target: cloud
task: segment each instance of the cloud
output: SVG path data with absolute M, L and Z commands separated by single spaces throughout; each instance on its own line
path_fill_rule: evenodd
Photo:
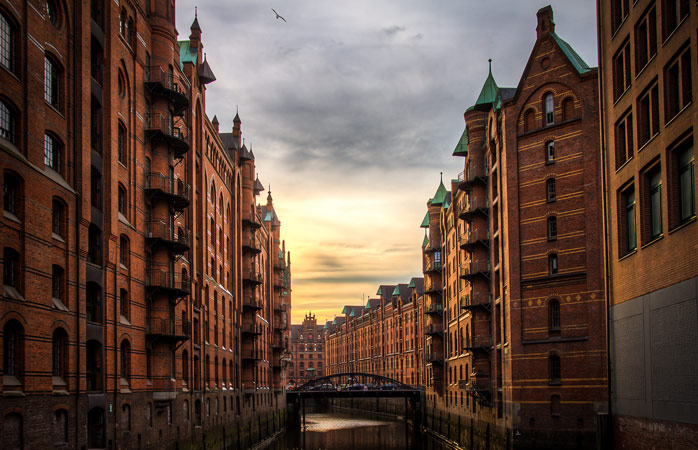
M 407 28 L 395 25 L 387 28 L 384 28 L 383 30 L 385 34 L 392 37 L 400 32 L 405 31 L 405 29 Z

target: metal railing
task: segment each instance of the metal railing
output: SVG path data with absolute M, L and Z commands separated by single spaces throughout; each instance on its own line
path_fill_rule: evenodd
M 191 337 L 191 322 L 188 320 L 176 319 L 174 320 L 167 318 L 152 317 L 147 323 L 147 334 L 168 336 L 187 337 Z
M 157 66 L 148 66 L 146 69 L 146 78 L 145 82 L 149 84 L 158 84 L 169 91 L 189 98 L 191 94 L 190 83 L 185 77 L 173 72 L 168 72 Z
M 243 271 L 243 279 L 245 279 L 256 282 L 261 283 L 262 281 L 262 274 L 258 270 L 254 268 L 250 268 L 250 269 Z
M 186 184 L 181 180 L 161 173 L 151 172 L 146 175 L 146 181 L 145 190 L 157 190 L 169 195 L 181 197 L 187 200 L 190 198 L 190 189 L 188 184 Z
M 152 113 L 146 115 L 146 121 L 145 130 L 149 132 L 158 132 L 171 138 L 175 138 L 186 143 L 188 146 L 190 137 L 189 128 L 181 121 L 177 121 L 176 125 L 173 118 L 160 113 Z
M 469 308 L 482 306 L 483 307 L 489 307 L 491 304 L 492 296 L 493 295 L 489 294 L 476 293 L 474 294 L 465 295 L 460 298 L 461 308 L 464 309 L 469 309 Z
M 157 287 L 181 291 L 187 293 L 191 292 L 190 279 L 187 275 L 168 270 L 158 269 L 152 269 L 148 272 L 146 272 L 146 286 L 153 287 Z
M 190 244 L 190 232 L 180 228 L 177 229 L 166 221 L 158 219 L 153 219 L 147 223 L 147 230 L 146 238 L 159 239 L 188 247 Z
M 243 307 L 249 307 L 255 309 L 262 309 L 263 307 L 263 302 L 255 296 L 253 295 L 243 296 Z
M 479 273 L 490 272 L 490 265 L 489 260 L 486 261 L 475 261 L 463 264 L 460 265 L 461 272 L 461 276 L 466 276 L 473 275 Z

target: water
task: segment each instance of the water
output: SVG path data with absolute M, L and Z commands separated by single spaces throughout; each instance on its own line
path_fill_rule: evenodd
M 399 421 L 373 416 L 369 413 L 362 413 L 350 414 L 342 412 L 320 412 L 306 414 L 306 430 L 290 429 L 270 445 L 267 449 L 272 450 L 399 450 L 411 449 L 444 450 L 449 448 L 429 435 L 414 431 L 406 426 L 404 421 Z

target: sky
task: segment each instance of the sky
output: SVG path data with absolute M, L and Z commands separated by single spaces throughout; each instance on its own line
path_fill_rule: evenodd
M 222 132 L 231 130 L 233 117 L 239 108 L 244 138 L 255 154 L 260 180 L 271 190 L 287 250 L 291 250 L 292 276 L 292 323 L 299 323 L 310 310 L 321 324 L 339 314 L 344 304 L 361 305 L 383 284 L 407 283 L 413 276 L 421 277 L 421 245 L 425 231 L 419 227 L 426 211 L 426 202 L 437 191 L 441 171 L 447 188 L 463 169 L 463 158 L 450 156 L 464 128 L 463 111 L 474 103 L 488 74 L 488 58 L 492 58 L 492 74 L 500 87 L 516 87 L 536 39 L 536 10 L 550 3 L 553 8 L 557 34 L 567 41 L 590 66 L 597 66 L 596 9 L 594 0 L 538 2 L 527 0 L 368 0 L 338 1 L 304 0 L 178 0 L 176 9 L 179 39 L 188 39 L 196 5 L 206 58 L 218 80 L 208 85 L 206 111 L 210 119 L 217 114 Z M 276 19 L 272 7 L 287 21 Z M 258 200 L 266 202 L 266 192 Z

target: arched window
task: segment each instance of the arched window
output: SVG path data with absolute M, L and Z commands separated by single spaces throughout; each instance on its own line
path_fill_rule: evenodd
M 120 350 L 120 372 L 121 380 L 122 384 L 129 382 L 131 376 L 130 353 L 130 343 L 125 339 L 121 341 Z
M 129 268 L 130 254 L 129 241 L 127 236 L 121 234 L 119 242 L 119 261 L 122 266 L 126 268 Z
M 553 354 L 549 356 L 549 378 L 551 384 L 561 384 L 561 361 L 558 355 Z
M 102 391 L 102 346 L 97 340 L 90 340 L 87 342 L 86 361 L 86 377 L 87 391 Z
M 560 396 L 556 394 L 551 396 L 551 401 L 550 406 L 551 412 L 551 416 L 555 417 L 559 417 L 560 415 L 561 404 L 560 397 Z
M 13 144 L 17 144 L 16 137 L 17 136 L 16 129 L 16 125 L 18 121 L 18 115 L 15 108 L 5 101 L 0 99 L 0 136 Z
M 67 365 L 67 359 L 68 337 L 66 332 L 62 328 L 58 328 L 53 332 L 52 349 L 52 375 L 54 378 L 54 386 L 58 381 L 64 383 Z M 56 380 L 55 378 L 61 379 L 60 380 Z
M 19 291 L 21 290 L 20 275 L 21 277 L 20 268 L 20 255 L 16 250 L 10 247 L 5 247 L 3 250 L 3 283 L 6 287 L 10 287 Z
M 182 358 L 182 378 L 184 382 L 184 383 L 189 384 L 189 361 L 187 349 L 183 350 L 181 360 Z
M 544 112 L 544 125 L 547 126 L 554 124 L 554 98 L 552 93 L 548 93 L 543 96 Z
M 58 64 L 50 55 L 45 55 L 44 62 L 44 100 L 56 108 L 60 108 L 60 99 L 59 95 L 60 85 L 60 76 L 61 72 Z
M 62 165 L 63 147 L 59 140 L 52 135 L 45 132 L 44 139 L 44 162 L 46 167 L 50 168 L 59 173 L 62 174 Z
M 554 141 L 549 141 L 545 143 L 545 163 L 547 164 L 551 164 L 553 163 L 555 158 L 554 145 Z
M 570 97 L 568 97 L 563 100 L 562 105 L 562 120 L 565 121 L 569 120 L 573 118 L 574 102 L 574 100 Z
M 24 330 L 18 320 L 10 320 L 5 325 L 3 329 L 3 374 L 5 377 L 3 383 L 4 390 L 9 391 L 21 389 L 24 370 Z
M 53 416 L 52 431 L 54 447 L 61 448 L 67 448 L 68 440 L 68 414 L 66 410 L 62 409 L 59 409 L 55 411 Z
M 551 300 L 549 303 L 549 331 L 560 331 L 560 304 L 558 300 Z
M 547 218 L 547 233 L 548 239 L 549 241 L 554 240 L 557 238 L 557 220 L 555 216 L 552 216 Z
M 127 28 L 127 33 L 126 37 L 128 42 L 131 47 L 134 47 L 135 41 L 135 25 L 132 17 L 128 19 Z
M 127 155 L 127 131 L 124 125 L 119 121 L 118 128 L 118 160 L 121 164 L 126 165 L 128 156 Z M 122 77 L 120 73 L 119 79 L 121 84 Z
M 120 314 L 125 320 L 130 320 L 130 299 L 128 291 L 125 289 L 120 289 L 119 302 L 120 300 Z
M 18 413 L 14 412 L 6 414 L 3 418 L 2 440 L 5 447 L 3 448 L 12 449 L 24 449 L 23 440 L 23 416 Z
M 121 427 L 121 431 L 131 431 L 131 410 L 129 404 L 123 404 L 122 407 L 121 424 L 120 422 Z
M 89 263 L 95 264 L 101 266 L 102 264 L 102 238 L 101 231 L 98 226 L 94 224 L 90 224 L 88 231 L 88 254 L 87 259 Z
M 65 204 L 60 200 L 55 197 L 52 201 L 52 233 L 61 238 L 65 238 Z
M 546 181 L 546 198 L 547 202 L 552 202 L 556 200 L 556 183 L 554 178 L 551 178 Z
M 12 73 L 15 73 L 17 65 L 17 57 L 16 42 L 17 28 L 14 21 L 9 18 L 4 12 L 0 12 L 0 64 Z
M 61 266 L 57 265 L 52 265 L 52 297 L 54 300 L 58 300 L 59 304 L 64 304 L 65 302 L 64 274 L 64 270 Z
M 102 181 L 101 172 L 95 166 L 91 166 L 91 205 L 97 209 L 101 209 L 102 205 Z
M 87 320 L 93 322 L 102 323 L 102 291 L 100 286 L 94 282 L 88 282 L 86 286 L 86 304 Z
M 88 448 L 106 448 L 105 435 L 105 420 L 104 416 L 105 412 L 103 408 L 95 407 L 88 412 L 87 424 L 88 438 Z
M 558 272 L 558 258 L 557 254 L 549 254 L 548 259 L 549 275 L 556 275 Z
M 60 25 L 60 12 L 58 4 L 55 0 L 46 0 L 46 8 L 47 16 L 51 24 L 57 27 L 61 26 Z
M 119 34 L 122 36 L 126 36 L 127 18 L 126 10 L 122 9 L 119 16 Z
M 128 198 L 126 189 L 120 182 L 118 188 L 118 202 L 117 204 L 118 208 L 118 212 L 126 218 L 128 214 Z

